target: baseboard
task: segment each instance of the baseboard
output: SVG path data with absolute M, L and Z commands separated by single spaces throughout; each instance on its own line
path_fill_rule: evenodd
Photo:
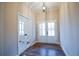
M 62 45 L 60 45 L 66 56 L 70 56 L 69 55 L 68 51 L 64 49 Z
M 35 41 L 33 41 L 31 45 L 32 46 L 37 42 Z
M 28 47 L 23 50 L 25 50 L 32 46 L 37 42 L 33 41 Z M 21 54 L 15 55 L 17 56 L 21 55 L 23 52 Z
M 36 41 L 36 43 L 45 43 L 47 42 Z M 56 44 L 60 45 L 60 42 L 56 42 L 58 43 L 48 43 L 51 44 Z

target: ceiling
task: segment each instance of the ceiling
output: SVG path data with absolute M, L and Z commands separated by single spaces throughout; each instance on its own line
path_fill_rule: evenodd
M 29 4 L 33 11 L 37 12 L 42 11 L 43 3 L 43 2 L 30 2 Z M 50 10 L 58 8 L 58 6 L 61 4 L 58 2 L 44 2 L 45 5 L 48 11 L 49 10 Z

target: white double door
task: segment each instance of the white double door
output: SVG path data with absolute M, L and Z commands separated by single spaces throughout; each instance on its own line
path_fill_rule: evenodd
M 56 27 L 56 21 L 54 20 L 48 20 L 50 21 L 45 21 L 41 22 L 37 25 L 40 25 L 38 26 L 39 28 L 39 32 L 38 36 L 39 42 L 48 43 L 56 43 L 56 29 L 57 25 Z
M 28 46 L 29 45 L 32 38 L 32 20 L 25 17 L 21 15 L 18 15 L 18 54 L 21 54 Z

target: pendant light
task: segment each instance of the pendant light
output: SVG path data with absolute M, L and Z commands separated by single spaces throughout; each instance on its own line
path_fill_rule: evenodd
M 44 1 L 43 3 L 43 7 L 42 8 L 44 13 L 46 11 L 46 7 Z

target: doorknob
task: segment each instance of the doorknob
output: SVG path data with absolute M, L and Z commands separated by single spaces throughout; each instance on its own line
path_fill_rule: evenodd
M 27 36 L 27 34 L 24 34 L 24 36 Z
M 23 41 L 18 41 L 21 42 Z
M 21 43 L 25 43 L 23 41 L 19 41 Z

